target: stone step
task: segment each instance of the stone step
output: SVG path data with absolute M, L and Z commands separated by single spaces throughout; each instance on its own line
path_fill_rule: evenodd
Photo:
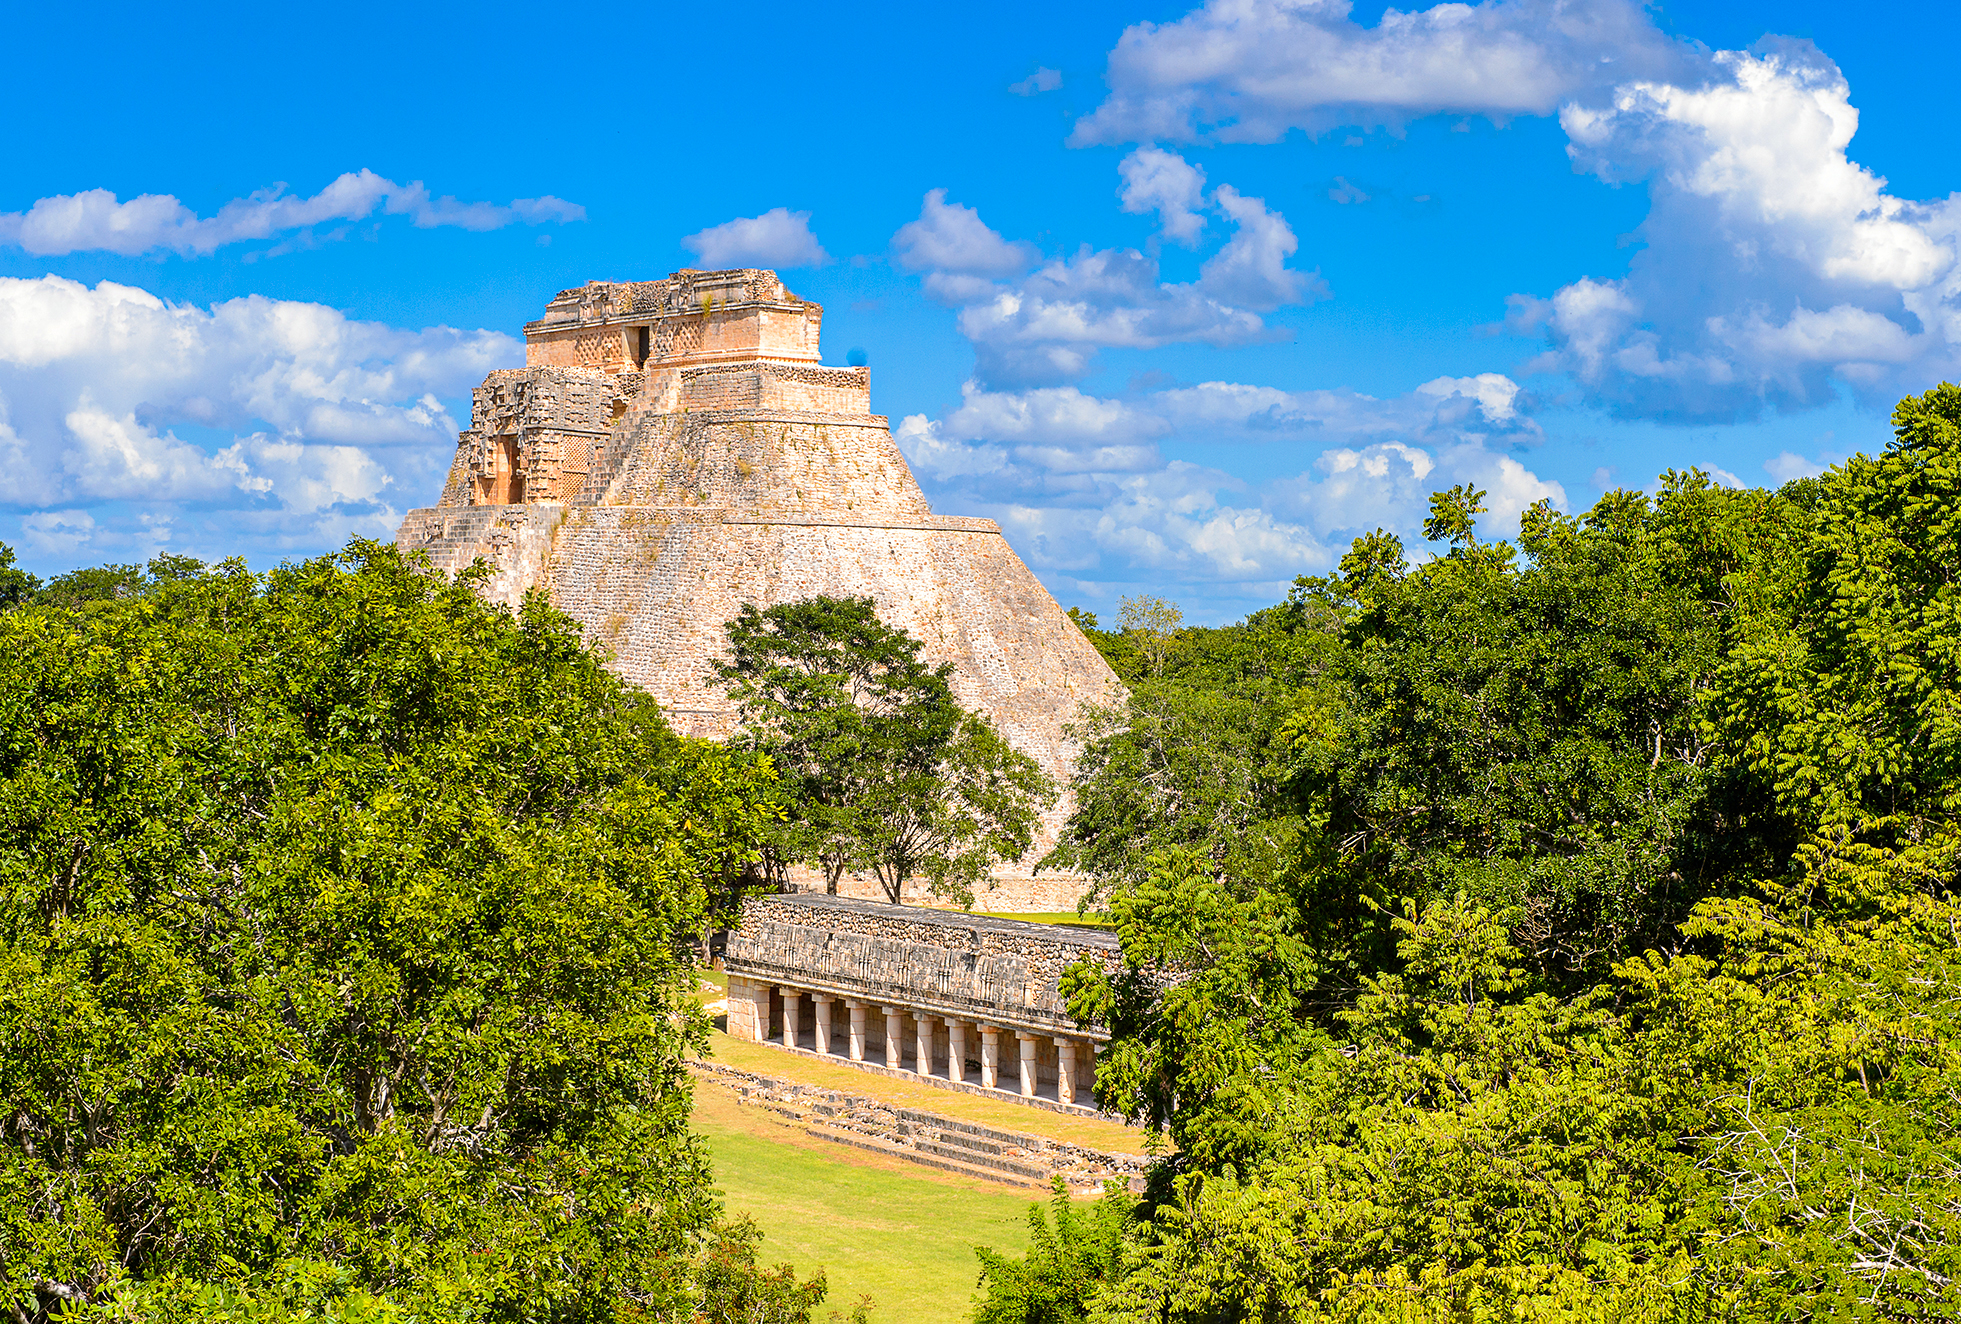
M 1052 1143 L 1045 1138 L 1028 1134 L 1011 1132 L 919 1110 L 901 1108 L 894 1111 L 901 1121 L 928 1127 L 944 1132 L 956 1132 L 1005 1147 L 1036 1151 L 1049 1149 Z
M 1049 1185 L 1046 1176 L 1038 1178 L 997 1170 L 990 1170 L 971 1163 L 936 1155 L 874 1137 L 821 1125 L 812 1125 L 805 1128 L 808 1135 L 831 1142 L 893 1157 L 939 1170 L 1000 1184 L 1042 1189 Z
M 724 1084 L 748 1106 L 758 1106 L 836 1142 L 898 1156 L 921 1164 L 1015 1185 L 1047 1184 L 1052 1171 L 1080 1190 L 1093 1190 L 1108 1178 L 1125 1179 L 1132 1190 L 1142 1190 L 1142 1156 L 1112 1154 L 957 1119 L 918 1109 L 899 1108 L 872 1098 L 749 1073 L 717 1063 L 691 1063 L 704 1076 Z
M 924 1138 L 915 1138 L 912 1145 L 917 1151 L 1002 1173 L 1011 1173 L 1046 1186 L 1055 1170 L 1054 1165 L 1020 1159 L 988 1155 Z
M 949 1128 L 923 1127 L 916 1123 L 902 1123 L 905 1133 L 918 1135 L 978 1153 L 997 1156 L 1013 1147 L 1004 1145 L 999 1142 L 968 1135 Z

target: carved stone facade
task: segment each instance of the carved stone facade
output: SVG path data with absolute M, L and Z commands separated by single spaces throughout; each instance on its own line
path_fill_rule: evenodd
M 728 982 L 728 1032 L 735 1037 L 862 1062 L 1063 1107 L 1092 1107 L 1096 1048 L 1109 1040 L 1102 1028 L 1080 1028 L 1067 1012 L 1058 984 L 1063 971 L 1085 957 L 1115 969 L 1121 957 L 1116 936 L 1097 930 L 1021 922 L 823 895 L 795 894 L 747 901 L 740 927 L 729 934 L 723 960 Z
M 450 573 L 486 559 L 491 597 L 513 603 L 538 586 L 611 653 L 616 671 L 655 694 L 679 730 L 719 738 L 732 730 L 732 715 L 709 667 L 727 653 L 723 627 L 745 601 L 765 607 L 818 594 L 871 596 L 882 619 L 922 639 L 928 662 L 953 662 L 955 694 L 1065 785 L 1077 752 L 1064 731 L 1084 701 L 1107 702 L 1120 693 L 1114 674 L 988 520 L 934 516 L 881 416 L 870 413 L 869 369 L 823 365 L 817 344 L 823 309 L 792 294 L 772 271 L 678 272 L 661 281 L 597 282 L 559 294 L 526 330 L 527 367 L 494 372 L 475 393 L 471 418 L 438 505 L 409 512 L 396 539 Z M 1004 866 L 977 900 L 989 910 L 1071 910 L 1083 889 L 1080 878 L 1031 869 L 1052 844 L 1069 807 L 1066 797 L 1043 820 L 1035 847 L 1021 864 Z M 858 877 L 845 890 L 869 897 L 877 884 Z

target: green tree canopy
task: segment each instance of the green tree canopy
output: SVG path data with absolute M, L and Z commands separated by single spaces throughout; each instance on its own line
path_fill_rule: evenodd
M 961 709 L 951 690 L 952 664 L 930 667 L 920 660 L 920 641 L 878 619 L 872 599 L 817 597 L 762 609 L 748 603 L 727 627 L 732 657 L 717 672 L 741 711 L 747 744 L 770 755 L 790 797 L 787 819 L 769 840 L 778 865 L 803 862 L 820 866 L 832 893 L 845 872 L 869 868 L 893 904 L 901 903 L 909 880 L 923 878 L 933 894 L 971 905 L 975 888 L 994 861 L 1022 859 L 1030 847 L 1039 809 L 1053 800 L 1054 790 L 1033 760 L 1010 746 L 984 717 Z
M 1332 577 L 1301 580 L 1291 603 L 1335 622 L 1325 665 L 1254 725 L 1287 774 L 1268 778 L 1210 833 L 1187 826 L 1166 788 L 1200 784 L 1175 762 L 1126 751 L 1150 737 L 1146 713 L 1121 716 L 1090 745 L 1069 842 L 1110 887 L 1123 968 L 1078 967 L 1065 982 L 1073 1011 L 1114 1034 L 1097 1072 L 1098 1100 L 1173 1136 L 1113 1270 L 1089 1292 L 1086 1315 L 1105 1324 L 1304 1320 L 1347 1322 L 1937 1320 L 1961 1314 L 1961 587 L 1961 390 L 1948 385 L 1900 403 L 1891 446 L 1775 492 L 1720 490 L 1699 473 L 1663 473 L 1657 494 L 1613 491 L 1576 519 L 1542 504 L 1523 513 L 1517 546 L 1478 536 L 1479 491 L 1438 493 L 1427 533 L 1451 551 L 1414 567 L 1386 532 L 1359 538 Z M 1277 857 L 1229 848 L 1231 837 L 1286 813 L 1298 824 L 1298 849 Z M 1109 823 L 1152 850 L 1142 863 L 1097 848 Z M 1182 631 L 1166 677 L 1194 639 Z
M 13 548 L 0 543 L 0 612 L 19 605 L 31 599 L 40 587 L 40 579 L 16 566 L 16 558 Z
M 74 608 L 36 605 L 0 616 L 0 1296 L 20 1319 L 83 1302 L 160 1318 L 315 1318 L 314 1306 L 357 1319 L 367 1307 L 427 1320 L 691 1319 L 746 1241 L 719 1223 L 702 1146 L 688 1131 L 689 1085 L 680 1060 L 706 1029 L 690 990 L 692 936 L 723 920 L 764 825 L 767 772 L 753 757 L 672 736 L 652 703 L 603 670 L 569 621 L 533 597 L 514 617 L 377 544 L 354 542 L 345 553 L 255 576 L 236 564 L 160 577 L 143 594 Z

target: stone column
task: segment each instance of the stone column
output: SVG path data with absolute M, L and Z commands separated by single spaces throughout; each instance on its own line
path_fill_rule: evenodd
M 956 1082 L 964 1082 L 964 1057 L 966 1049 L 966 1029 L 964 1021 L 957 1018 L 945 1018 L 949 1039 L 948 1062 L 948 1080 Z
M 933 1017 L 915 1014 L 916 1073 L 922 1076 L 932 1076 L 935 1054 L 935 1026 Z
M 856 999 L 846 999 L 849 1021 L 848 1051 L 850 1060 L 862 1062 L 865 1058 L 867 1007 L 865 1003 Z
M 989 1089 L 998 1088 L 999 1041 L 1000 1029 L 991 1025 L 982 1024 L 978 1026 L 981 1037 L 981 1085 Z
M 903 1064 L 903 1024 L 905 1017 L 904 1009 L 894 1006 L 881 1006 L 886 1022 L 885 1056 L 887 1068 L 900 1069 Z
M 1076 1095 L 1075 1072 L 1076 1044 L 1072 1039 L 1057 1036 L 1054 1041 L 1058 1051 L 1058 1101 L 1064 1104 L 1074 1104 Z
M 1020 1082 L 1020 1094 L 1024 1097 L 1034 1097 L 1036 1093 L 1038 1036 L 1017 1030 L 1016 1035 L 1019 1048 Z
M 794 988 L 778 987 L 777 992 L 783 997 L 782 1045 L 788 1048 L 797 1048 L 800 993 Z
M 818 1054 L 831 1054 L 831 1036 L 833 1016 L 832 1010 L 835 999 L 831 995 L 813 994 L 812 1001 L 814 1006 L 815 1032 L 815 1046 Z

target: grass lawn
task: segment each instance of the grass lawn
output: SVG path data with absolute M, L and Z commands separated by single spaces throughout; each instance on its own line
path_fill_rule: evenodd
M 1112 920 L 1095 916 L 1083 916 L 1074 911 L 1062 912 L 1034 912 L 1028 913 L 976 912 L 990 917 L 1031 923 L 1061 925 L 1075 927 L 1106 929 L 1115 928 Z
M 841 1315 L 862 1296 L 870 1296 L 874 1324 L 960 1324 L 969 1319 L 978 1273 L 975 1243 L 1021 1253 L 1028 1245 L 1026 1210 L 1044 1197 L 1038 1191 L 1016 1191 L 817 1140 L 761 1108 L 741 1106 L 730 1091 L 705 1081 L 697 1085 L 694 1128 L 709 1140 L 715 1177 L 730 1213 L 750 1215 L 764 1231 L 763 1264 L 791 1263 L 802 1278 L 822 1267 L 831 1287 L 819 1317 L 834 1309 Z

